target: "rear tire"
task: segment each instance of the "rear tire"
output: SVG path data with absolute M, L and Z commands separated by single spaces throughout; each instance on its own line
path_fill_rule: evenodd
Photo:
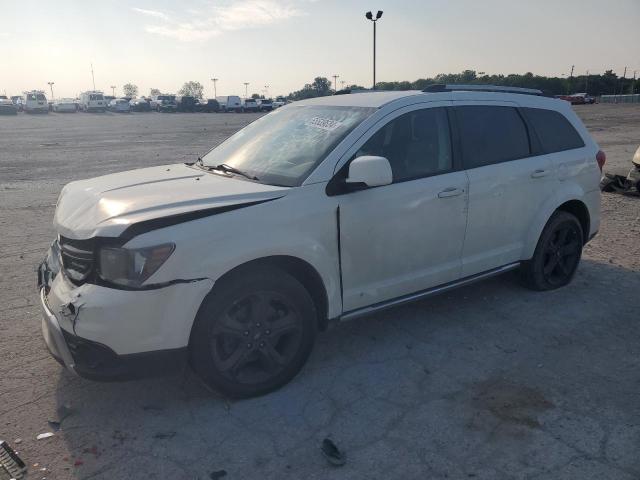
M 529 261 L 523 262 L 521 269 L 523 283 L 532 290 L 541 291 L 551 290 L 565 286 L 571 281 L 577 269 L 581 256 L 584 239 L 582 227 L 578 219 L 570 213 L 563 211 L 556 211 L 546 224 L 540 237 L 533 256 Z
M 303 285 L 291 275 L 276 268 L 264 268 L 239 270 L 220 282 L 204 300 L 196 317 L 190 340 L 190 362 L 195 371 L 206 384 L 228 396 L 238 398 L 262 395 L 277 389 L 289 382 L 298 374 L 311 352 L 315 339 L 317 327 L 317 314 L 313 300 Z

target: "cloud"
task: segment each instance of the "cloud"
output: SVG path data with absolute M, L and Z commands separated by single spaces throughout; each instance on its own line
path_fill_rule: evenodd
M 218 35 L 225 31 L 232 31 L 267 26 L 306 14 L 295 6 L 291 0 L 241 0 L 234 3 L 222 6 L 211 5 L 196 18 L 185 20 L 174 20 L 169 14 L 162 12 L 137 8 L 132 9 L 143 15 L 163 20 L 163 24 L 145 25 L 145 32 L 160 35 L 186 42 L 197 41 L 203 41 Z
M 152 17 L 164 20 L 169 20 L 169 16 L 166 14 L 162 12 L 154 10 L 143 9 L 135 7 L 133 7 L 132 10 L 137 12 L 146 16 Z

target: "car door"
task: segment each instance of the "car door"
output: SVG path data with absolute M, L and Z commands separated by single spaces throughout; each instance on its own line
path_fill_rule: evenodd
M 454 110 L 458 128 L 463 164 L 469 178 L 469 202 L 468 223 L 462 258 L 462 276 L 467 277 L 521 260 L 524 247 L 531 222 L 547 198 L 552 195 L 557 183 L 556 169 L 550 156 L 540 155 L 537 144 L 516 104 L 509 102 L 478 103 L 474 102 L 454 102 Z
M 380 121 L 350 153 L 350 159 L 363 155 L 378 155 L 388 158 L 393 172 L 393 184 L 344 193 L 339 196 L 340 243 L 343 296 L 343 311 L 348 312 L 455 280 L 460 276 L 462 250 L 466 225 L 467 176 L 459 167 L 454 156 L 450 134 L 449 101 L 403 108 Z M 348 162 L 341 171 L 348 170 Z

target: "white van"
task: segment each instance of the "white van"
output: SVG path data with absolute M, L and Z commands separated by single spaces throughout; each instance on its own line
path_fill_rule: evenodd
M 104 97 L 103 92 L 99 91 L 86 91 L 81 94 L 80 99 L 80 109 L 83 111 L 88 112 L 92 111 L 103 112 L 107 109 L 107 103 Z
M 229 96 L 220 96 L 216 97 L 217 102 L 218 100 L 220 111 L 223 112 L 242 112 L 242 102 L 239 96 L 231 95 Z
M 38 91 L 34 90 L 29 92 L 25 92 L 23 98 L 23 111 L 27 113 L 48 113 L 49 109 L 48 103 L 43 91 Z
M 45 339 L 53 355 L 70 370 L 89 378 L 120 378 L 179 368 L 188 361 L 205 382 L 230 396 L 262 395 L 283 385 L 297 375 L 310 353 L 318 331 L 326 329 L 328 322 L 349 320 L 519 268 L 526 286 L 539 292 L 564 287 L 573 279 L 585 244 L 598 232 L 600 221 L 600 176 L 606 158 L 567 102 L 541 96 L 540 91 L 490 86 L 439 86 L 420 91 L 397 91 L 336 95 L 299 101 L 259 118 L 193 163 L 138 169 L 70 183 L 61 191 L 54 217 L 56 237 L 38 273 Z

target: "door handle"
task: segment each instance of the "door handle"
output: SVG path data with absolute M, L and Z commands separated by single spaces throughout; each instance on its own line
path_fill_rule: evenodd
M 444 198 L 453 197 L 461 195 L 464 191 L 465 190 L 458 188 L 454 187 L 450 187 L 438 193 L 438 198 Z
M 531 173 L 531 177 L 534 178 L 541 178 L 547 176 L 549 172 L 548 170 L 540 169 L 538 169 Z

